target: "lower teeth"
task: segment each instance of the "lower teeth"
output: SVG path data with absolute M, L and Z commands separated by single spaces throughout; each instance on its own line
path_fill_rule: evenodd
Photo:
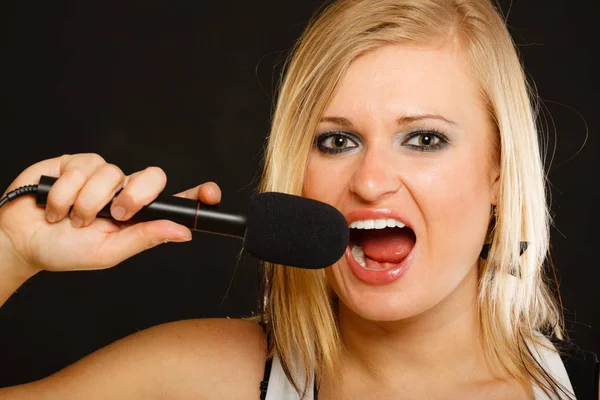
M 385 270 L 392 267 L 395 264 L 387 263 L 376 263 L 379 266 L 376 268 L 371 268 L 367 267 L 365 259 L 365 254 L 361 246 L 356 245 L 352 247 L 351 253 L 354 259 L 360 266 L 366 270 L 376 271 L 380 271 Z M 373 265 L 376 262 L 372 262 Z M 387 267 L 383 267 L 384 264 Z
M 352 249 L 352 255 L 355 260 L 362 267 L 366 269 L 366 265 L 364 257 L 365 257 L 364 251 L 363 250 L 361 246 L 355 245 Z

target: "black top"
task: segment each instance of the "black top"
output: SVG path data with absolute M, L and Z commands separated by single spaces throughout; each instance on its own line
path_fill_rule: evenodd
M 565 367 L 577 400 L 598 400 L 599 390 L 599 386 L 600 364 L 596 354 L 581 349 L 569 342 L 554 342 L 555 346 L 559 349 L 560 355 Z M 267 391 L 269 377 L 271 370 L 272 358 L 267 360 L 265 367 L 263 380 L 260 384 L 261 395 L 260 399 L 265 400 Z M 318 400 L 318 389 L 315 379 L 314 394 L 314 400 Z
M 555 342 L 555 345 L 559 351 L 577 399 L 578 400 L 598 400 L 599 392 L 599 386 L 600 364 L 596 354 L 581 349 L 572 343 L 568 342 Z

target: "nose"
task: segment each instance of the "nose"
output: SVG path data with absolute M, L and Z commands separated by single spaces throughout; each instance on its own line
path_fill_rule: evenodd
M 352 177 L 350 185 L 350 191 L 364 201 L 370 203 L 374 203 L 398 191 L 402 185 L 400 176 L 397 172 L 394 163 L 390 158 L 389 150 L 371 148 L 365 152 L 361 161 L 357 164 L 357 168 Z

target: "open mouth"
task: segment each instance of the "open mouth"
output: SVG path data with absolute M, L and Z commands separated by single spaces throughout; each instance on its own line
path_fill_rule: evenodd
M 401 222 L 394 219 L 379 219 L 375 220 L 370 220 L 354 221 L 350 226 L 350 241 L 349 246 L 353 258 L 363 269 L 371 271 L 383 271 L 396 266 L 404 260 L 410 253 L 416 243 L 416 236 L 413 230 Z

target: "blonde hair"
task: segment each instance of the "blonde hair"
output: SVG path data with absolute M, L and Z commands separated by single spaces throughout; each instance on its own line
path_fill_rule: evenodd
M 496 128 L 496 158 L 501 168 L 497 214 L 490 228 L 491 247 L 487 259 L 480 261 L 478 305 L 486 354 L 492 366 L 504 376 L 514 377 L 521 382 L 533 382 L 547 393 L 565 391 L 535 359 L 535 345 L 545 346 L 541 332 L 564 338 L 560 312 L 544 280 L 543 267 L 549 247 L 549 213 L 546 200 L 545 181 L 532 101 L 535 97 L 529 87 L 514 44 L 500 13 L 489 0 L 340 0 L 328 6 L 315 15 L 295 46 L 286 66 L 286 75 L 281 83 L 267 148 L 260 191 L 276 191 L 301 195 L 309 155 L 318 121 L 348 66 L 360 55 L 387 44 L 408 43 L 425 44 L 456 43 L 460 45 Z M 263 317 L 269 339 L 269 358 L 277 353 L 288 378 L 300 394 L 306 393 L 311 371 L 318 377 L 335 377 L 343 349 L 336 320 L 336 297 L 328 283 L 324 270 L 305 270 L 265 264 L 265 291 Z M 528 249 L 520 256 L 520 241 L 528 241 Z

